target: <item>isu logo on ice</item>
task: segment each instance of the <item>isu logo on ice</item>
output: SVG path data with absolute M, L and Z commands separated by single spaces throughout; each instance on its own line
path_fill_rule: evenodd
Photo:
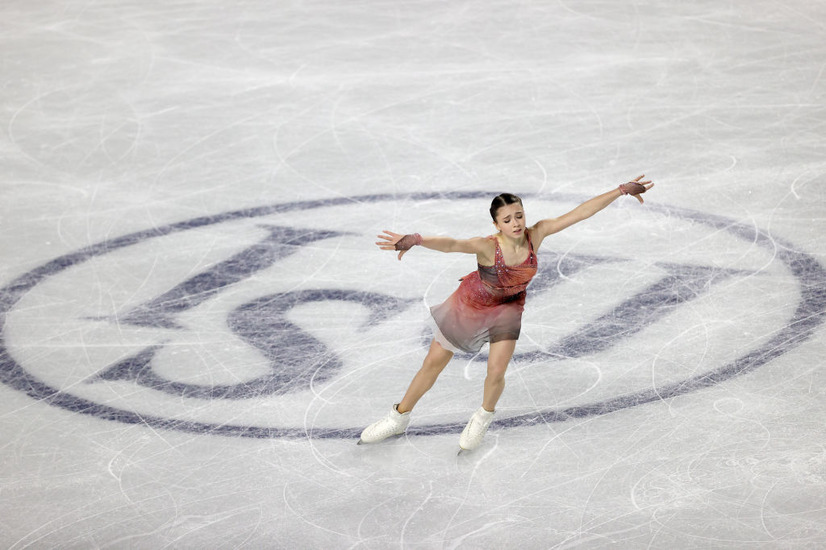
M 202 217 L 122 236 L 57 258 L 21 276 L 0 289 L 0 313 L 4 318 L 0 358 L 0 375 L 5 384 L 58 407 L 111 420 L 193 432 L 252 437 L 356 437 L 373 409 L 356 407 L 395 371 L 405 381 L 421 359 L 427 323 L 421 301 L 438 302 L 452 291 L 455 279 L 474 269 L 472 257 L 414 250 L 400 263 L 373 247 L 374 235 L 386 226 L 465 237 L 493 232 L 476 218 L 457 219 L 452 201 L 478 202 L 480 214 L 494 192 L 359 196 L 281 204 Z M 651 201 L 631 214 L 620 206 L 607 209 L 590 225 L 547 240 L 539 257 L 540 271 L 530 287 L 521 336 L 512 365 L 508 393 L 515 403 L 537 403 L 531 410 L 505 409 L 496 426 L 513 427 L 606 413 L 702 389 L 763 366 L 813 335 L 823 322 L 826 309 L 826 279 L 823 267 L 812 257 L 754 227 L 698 212 L 659 207 Z M 562 212 L 579 197 L 523 195 L 528 221 Z M 410 428 L 409 434 L 431 434 L 461 431 L 463 417 Z M 484 353 L 465 357 L 464 377 L 484 377 Z M 459 376 L 441 382 L 437 392 L 468 393 Z M 354 411 L 343 425 L 340 410 Z

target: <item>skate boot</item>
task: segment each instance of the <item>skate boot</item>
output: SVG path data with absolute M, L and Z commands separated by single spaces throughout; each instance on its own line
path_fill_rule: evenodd
M 403 434 L 410 422 L 410 411 L 403 413 L 398 412 L 398 404 L 395 404 L 389 413 L 382 419 L 372 424 L 363 430 L 358 444 L 367 443 L 376 443 L 395 435 Z
M 461 434 L 459 443 L 461 450 L 460 452 L 473 450 L 480 446 L 487 430 L 493 419 L 494 412 L 485 410 L 481 406 L 472 416 L 468 423 Z

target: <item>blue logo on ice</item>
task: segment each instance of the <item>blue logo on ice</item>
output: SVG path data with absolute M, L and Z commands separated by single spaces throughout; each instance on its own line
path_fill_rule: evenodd
M 0 290 L 0 315 L 4 325 L 0 348 L 0 379 L 9 386 L 55 406 L 111 420 L 193 432 L 250 437 L 356 438 L 362 426 L 314 428 L 246 425 L 188 417 L 180 412 L 167 414 L 133 410 L 76 389 L 49 382 L 25 365 L 26 360 L 15 358 L 7 326 L 17 304 L 35 288 L 69 269 L 152 240 L 177 235 L 200 228 L 241 220 L 254 220 L 265 236 L 252 245 L 179 282 L 175 286 L 102 322 L 164 335 L 187 333 L 180 319 L 236 285 L 285 262 L 306 246 L 344 237 L 346 232 L 280 226 L 264 217 L 341 206 L 411 200 L 485 199 L 491 195 L 485 191 L 447 194 L 375 195 L 288 203 L 203 217 L 127 235 L 62 256 L 20 277 Z M 264 398 L 287 398 L 335 379 L 344 367 L 342 357 L 291 319 L 291 312 L 304 306 L 328 302 L 354 303 L 368 310 L 367 319 L 358 330 L 367 330 L 408 309 L 415 300 L 385 293 L 341 288 L 304 288 L 253 296 L 233 306 L 225 315 L 226 325 L 234 335 L 266 359 L 266 367 L 237 381 L 193 382 L 170 376 L 157 368 L 158 355 L 174 344 L 160 335 L 153 344 L 141 346 L 97 370 L 78 385 L 88 390 L 107 384 L 121 384 L 144 392 L 145 399 L 163 395 L 176 400 L 234 401 Z M 684 210 L 659 208 L 646 204 L 647 209 L 721 231 L 737 239 L 771 250 L 799 284 L 800 298 L 790 318 L 771 337 L 724 364 L 661 386 L 618 395 L 588 404 L 546 410 L 498 419 L 498 427 L 515 427 L 605 413 L 697 390 L 758 368 L 808 339 L 823 322 L 826 310 L 826 272 L 814 258 L 751 227 L 718 217 Z M 518 352 L 513 361 L 542 363 L 590 356 L 619 345 L 730 278 L 750 275 L 748 271 L 693 264 L 660 262 L 657 267 L 663 274 L 658 280 L 611 307 L 608 312 L 545 348 Z M 617 257 L 541 254 L 541 271 L 532 284 L 530 293 L 533 297 L 564 282 L 560 272 L 569 276 L 595 265 L 623 261 Z M 408 432 L 422 435 L 461 431 L 463 424 L 412 426 Z

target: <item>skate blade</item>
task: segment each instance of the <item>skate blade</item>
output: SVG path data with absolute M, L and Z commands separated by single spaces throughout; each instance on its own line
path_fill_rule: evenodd
M 400 438 L 406 435 L 404 432 L 403 433 L 391 435 L 384 439 L 379 441 L 373 442 L 365 442 L 360 438 L 357 443 L 357 445 L 373 445 L 381 443 L 384 441 L 387 441 Z

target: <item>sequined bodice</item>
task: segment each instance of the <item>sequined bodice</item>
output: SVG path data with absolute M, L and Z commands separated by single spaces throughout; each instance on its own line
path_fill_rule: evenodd
M 495 261 L 493 266 L 478 266 L 478 271 L 481 281 L 490 293 L 501 300 L 516 296 L 525 291 L 528 284 L 537 272 L 538 265 L 537 258 L 528 233 L 529 254 L 525 261 L 515 266 L 510 266 L 505 263 L 504 257 L 498 242 L 495 237 L 490 237 L 495 240 Z

